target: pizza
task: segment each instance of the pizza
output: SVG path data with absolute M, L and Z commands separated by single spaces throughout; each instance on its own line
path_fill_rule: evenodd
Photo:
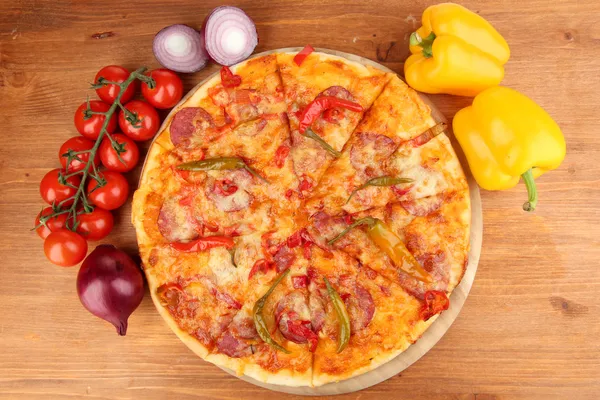
M 336 56 L 315 51 L 299 62 L 294 53 L 281 52 L 252 58 L 207 80 L 193 91 L 173 110 L 149 150 L 132 211 L 142 263 L 154 304 L 169 326 L 186 345 L 206 361 L 266 383 L 293 386 L 318 386 L 363 374 L 393 359 L 417 340 L 449 304 L 449 295 L 461 280 L 468 261 L 470 221 L 469 187 L 443 125 L 435 121 L 423 100 L 396 75 Z

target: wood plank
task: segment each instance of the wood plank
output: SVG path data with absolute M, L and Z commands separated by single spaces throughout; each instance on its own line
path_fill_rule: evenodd
M 559 169 L 539 179 L 540 205 L 534 216 L 518 211 L 526 195 L 522 186 L 505 192 L 482 192 L 484 215 L 483 251 L 475 283 L 460 316 L 440 342 L 423 358 L 400 375 L 370 389 L 346 396 L 353 399 L 407 398 L 474 400 L 596 398 L 600 388 L 600 268 L 600 172 L 599 87 L 600 53 L 600 3 L 590 0 L 548 2 L 540 0 L 483 2 L 460 2 L 490 20 L 510 43 L 512 52 L 503 84 L 519 89 L 540 103 L 560 123 L 567 140 L 568 156 Z M 76 270 L 51 266 L 43 256 L 40 239 L 28 230 L 42 205 L 37 189 L 41 178 L 48 169 L 56 167 L 58 146 L 75 133 L 72 121 L 74 110 L 92 92 L 85 89 L 97 70 L 105 64 L 158 67 L 151 53 L 152 36 L 161 28 L 172 23 L 188 23 L 199 28 L 203 18 L 219 1 L 170 1 L 91 2 L 17 0 L 0 4 L 0 177 L 0 258 L 2 319 L 0 323 L 0 399 L 53 399 L 89 397 L 100 399 L 182 399 L 299 398 L 265 390 L 243 382 L 198 359 L 172 334 L 157 314 L 148 296 L 132 317 L 127 337 L 117 337 L 112 327 L 88 314 L 79 303 L 74 289 Z M 400 73 L 406 56 L 408 35 L 419 23 L 420 14 L 430 1 L 299 1 L 234 1 L 255 19 L 261 40 L 257 51 L 308 44 L 370 57 Z M 107 240 L 135 252 L 135 238 L 129 221 L 130 205 L 117 212 L 117 227 Z M 449 119 L 471 100 L 438 94 L 431 99 Z M 187 90 L 218 68 L 213 66 L 184 78 Z M 127 175 L 132 183 L 137 180 L 138 169 Z

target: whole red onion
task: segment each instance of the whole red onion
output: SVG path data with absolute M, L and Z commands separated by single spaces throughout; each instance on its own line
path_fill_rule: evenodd
M 128 318 L 131 314 L 140 304 L 144 294 L 144 286 L 142 273 L 136 263 L 126 253 L 112 245 L 98 245 L 95 250 L 86 257 L 78 273 L 77 280 L 77 289 L 78 295 L 84 307 L 94 315 L 111 323 L 116 327 L 118 334 L 122 336 L 126 334 Z

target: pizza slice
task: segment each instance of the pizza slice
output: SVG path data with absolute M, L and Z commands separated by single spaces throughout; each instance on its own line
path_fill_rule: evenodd
M 244 300 L 243 284 L 236 273 L 231 254 L 225 245 L 202 251 L 180 251 L 168 245 L 160 245 L 151 247 L 140 247 L 140 253 L 148 282 L 150 294 L 159 311 L 177 335 L 200 356 L 205 357 L 216 347 L 217 340 L 236 314 L 242 307 Z
M 233 88 L 223 86 L 221 78 L 210 81 L 193 95 L 177 112 L 150 152 L 141 183 L 140 193 L 136 194 L 134 210 L 145 210 L 147 216 L 158 219 L 159 231 L 167 241 L 179 240 L 188 241 L 207 234 L 233 236 L 262 231 L 264 226 L 279 229 L 290 223 L 299 208 L 298 181 L 294 173 L 289 153 L 291 144 L 281 85 L 275 56 L 265 56 L 250 60 L 234 70 L 240 77 L 240 85 Z M 223 118 L 229 119 L 216 136 L 214 120 Z M 162 203 L 157 210 L 156 203 Z
M 311 214 L 319 210 L 330 213 L 343 209 L 351 213 L 370 207 L 370 199 L 377 199 L 383 190 L 381 186 L 367 186 L 358 190 L 363 185 L 375 178 L 382 177 L 385 173 L 382 168 L 385 161 L 391 156 L 401 143 L 415 138 L 435 125 L 430 109 L 415 91 L 407 86 L 400 78 L 394 75 L 360 122 L 345 147 L 340 157 L 334 160 L 326 171 L 306 204 L 307 209 Z
M 319 334 L 318 345 L 315 352 L 313 366 L 313 385 L 317 386 L 349 378 L 373 369 L 392 359 L 403 351 L 421 335 L 433 320 L 424 321 L 424 303 L 408 294 L 398 285 L 387 280 L 365 265 L 359 266 L 358 262 L 339 250 L 334 250 L 327 252 L 317 248 L 314 252 L 309 271 L 309 303 L 313 312 L 312 326 Z
M 414 296 L 423 299 L 428 291 L 450 292 L 460 280 L 466 267 L 469 242 L 470 204 L 468 191 L 459 191 L 446 194 L 443 199 L 438 196 L 416 200 L 408 212 L 403 203 L 391 203 L 384 207 L 368 210 L 356 215 L 332 216 L 320 211 L 312 217 L 312 224 L 308 229 L 314 240 L 322 245 L 328 244 L 349 254 L 393 282 L 397 283 Z M 378 220 L 383 224 L 373 230 L 373 224 Z M 366 223 L 356 226 L 356 222 L 361 220 Z
M 313 316 L 309 307 L 306 269 L 310 262 L 301 256 L 301 249 L 298 245 L 288 248 L 287 241 L 279 248 L 286 247 L 285 256 L 276 250 L 273 257 L 258 261 L 260 268 L 253 267 L 250 271 L 250 289 L 246 291 L 246 302 L 216 342 L 216 346 L 206 359 L 217 364 L 267 383 L 282 384 L 294 386 L 312 385 L 312 373 L 313 353 L 316 349 L 318 338 L 312 327 Z
M 183 153 L 193 155 L 194 151 L 208 147 L 218 142 L 226 141 L 235 136 L 231 133 L 235 128 L 245 125 L 246 134 L 251 134 L 263 129 L 265 122 L 285 112 L 286 108 L 283 96 L 283 91 L 275 54 L 251 59 L 237 66 L 229 68 L 223 67 L 221 74 L 215 76 L 206 82 L 185 101 L 168 120 L 168 128 L 161 133 L 155 142 L 167 149 L 177 148 Z
M 293 160 L 295 173 L 300 181 L 300 193 L 307 194 L 316 185 L 332 160 L 336 158 L 363 115 L 383 89 L 391 75 L 371 67 L 349 61 L 343 58 L 322 53 L 311 53 L 298 66 L 294 60 L 295 53 L 280 53 L 277 57 L 284 89 L 291 132 L 291 156 Z
M 183 248 L 177 244 L 141 245 L 140 252 L 152 297 L 160 312 L 180 338 L 201 357 L 238 372 L 272 383 L 296 385 L 309 385 L 312 377 L 312 352 L 316 343 L 316 335 L 303 328 L 310 319 L 304 299 L 308 298 L 306 282 L 303 278 L 309 260 L 301 255 L 306 253 L 300 242 L 295 246 L 293 240 L 278 240 L 286 234 L 261 235 L 257 233 L 224 241 L 217 237 L 205 237 L 205 247 Z M 268 291 L 274 286 L 273 293 L 268 295 L 260 312 L 273 340 L 285 347 L 283 351 L 265 341 L 263 331 L 259 336 L 254 323 L 254 306 Z M 276 283 L 281 275 L 287 279 Z M 277 251 L 285 246 L 285 252 Z

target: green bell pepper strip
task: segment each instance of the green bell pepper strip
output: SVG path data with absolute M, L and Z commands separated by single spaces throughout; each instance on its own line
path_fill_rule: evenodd
M 260 338 L 266 343 L 276 349 L 290 355 L 290 351 L 283 347 L 272 338 L 270 334 L 262 313 L 264 307 L 269 296 L 275 289 L 278 284 L 288 275 L 290 270 L 288 269 L 281 274 L 276 279 L 272 285 L 268 290 L 255 304 L 253 308 L 253 318 L 256 330 Z
M 337 292 L 332 286 L 326 277 L 324 279 L 326 285 L 327 291 L 336 312 L 340 328 L 340 331 L 338 343 L 337 354 L 344 350 L 348 343 L 350 338 L 351 330 L 350 320 L 345 304 Z
M 399 178 L 388 176 L 382 176 L 380 177 L 372 178 L 365 183 L 354 190 L 347 199 L 346 205 L 357 192 L 365 188 L 370 186 L 387 187 L 392 186 L 403 183 L 409 183 L 413 182 L 413 179 L 407 178 Z
M 385 224 L 381 220 L 371 217 L 367 217 L 357 220 L 328 242 L 330 246 L 340 239 L 352 229 L 361 225 L 367 225 L 367 235 L 382 251 L 386 253 L 393 263 L 400 269 L 412 277 L 422 282 L 429 283 L 433 281 L 431 276 L 419 263 L 409 251 L 399 237 Z
M 241 158 L 233 157 L 220 157 L 218 158 L 212 158 L 189 162 L 181 164 L 176 167 L 178 170 L 191 171 L 229 170 L 244 169 L 250 173 L 250 174 L 268 184 L 268 181 L 261 176 L 253 169 L 246 164 Z
M 335 157 L 338 158 L 341 156 L 341 152 L 337 151 L 322 138 L 309 128 L 307 128 L 303 134 L 306 137 L 311 139 L 315 141 L 325 150 L 331 154 Z

